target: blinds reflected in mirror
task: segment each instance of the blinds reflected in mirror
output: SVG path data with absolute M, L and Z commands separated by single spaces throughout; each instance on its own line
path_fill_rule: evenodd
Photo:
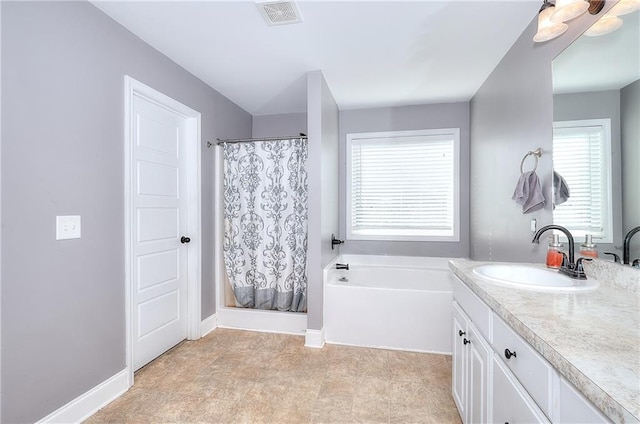
M 553 134 L 553 156 L 554 170 L 565 179 L 570 191 L 570 197 L 566 202 L 556 206 L 553 215 L 553 222 L 570 230 L 575 237 L 581 238 L 589 233 L 601 242 L 612 243 L 611 174 L 611 140 L 610 119 L 589 120 L 555 122 Z

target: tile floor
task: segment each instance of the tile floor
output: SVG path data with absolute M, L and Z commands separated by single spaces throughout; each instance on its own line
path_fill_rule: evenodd
M 129 391 L 88 419 L 85 423 L 255 423 L 461 423 L 451 395 L 451 356 L 329 345 L 321 349 L 305 348 L 303 337 L 223 329 L 217 329 L 200 340 L 183 342 L 137 372 L 134 385 Z

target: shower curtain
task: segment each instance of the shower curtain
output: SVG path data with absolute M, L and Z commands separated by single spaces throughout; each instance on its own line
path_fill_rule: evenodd
M 224 144 L 224 258 L 226 270 L 238 305 L 247 308 L 300 312 L 306 311 L 307 277 L 306 273 L 307 239 L 308 192 L 306 164 L 307 160 L 307 142 L 301 138 L 287 140 Z

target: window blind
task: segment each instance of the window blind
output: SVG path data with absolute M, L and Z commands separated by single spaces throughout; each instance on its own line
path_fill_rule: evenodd
M 454 163 L 455 157 L 454 138 L 451 134 L 434 136 L 370 138 L 364 139 L 353 139 L 350 146 L 351 152 L 351 217 L 351 235 L 357 235 L 450 237 L 454 235 Z
M 608 168 L 606 150 L 610 144 L 606 139 L 607 132 L 604 125 L 591 125 L 589 126 L 555 126 L 553 136 L 553 158 L 554 168 L 567 182 L 570 192 L 570 197 L 566 202 L 556 206 L 553 213 L 554 223 L 566 227 L 575 235 L 591 234 L 602 239 L 607 239 L 611 236 L 607 232 L 610 218 Z

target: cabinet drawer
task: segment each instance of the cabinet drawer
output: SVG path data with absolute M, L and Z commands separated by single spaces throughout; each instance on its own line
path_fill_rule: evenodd
M 505 367 L 500 359 L 494 357 L 493 364 L 493 399 L 492 403 L 493 411 L 493 418 L 492 422 L 497 423 L 519 424 L 520 423 L 549 423 L 548 419 L 536 405 L 524 389 Z
M 552 385 L 554 370 L 552 366 L 523 339 L 512 330 L 504 321 L 494 314 L 492 322 L 493 342 L 494 349 L 504 363 L 513 373 L 544 412 L 549 416 L 551 415 L 552 397 Z M 516 354 L 511 357 L 508 352 Z
M 598 423 L 611 423 L 603 414 L 570 383 L 561 377 L 559 391 L 559 413 L 555 421 L 565 424 L 589 423 L 593 424 Z
M 489 342 L 491 341 L 490 331 L 491 311 L 489 307 L 462 282 L 458 278 L 454 276 L 454 298 L 469 317 L 470 319 L 478 329 Z

